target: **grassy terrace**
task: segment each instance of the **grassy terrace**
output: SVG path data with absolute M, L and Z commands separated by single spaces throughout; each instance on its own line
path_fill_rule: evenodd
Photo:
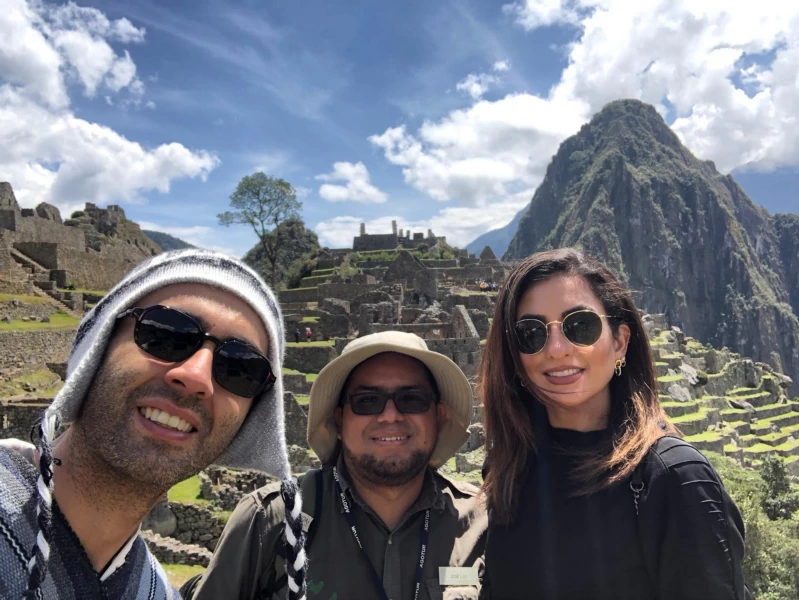
M 58 288 L 58 291 L 64 293 L 71 292 L 85 294 L 100 296 L 105 296 L 108 292 L 108 290 L 93 290 L 82 288 L 69 289 L 65 288 Z
M 184 583 L 194 576 L 203 573 L 206 568 L 198 565 L 182 565 L 178 564 L 162 563 L 162 566 L 172 586 L 179 589 Z
M 185 504 L 210 505 L 209 501 L 200 498 L 200 493 L 201 487 L 199 475 L 196 475 L 177 484 L 170 489 L 168 493 L 168 497 L 169 501 L 179 502 Z
M 30 331 L 51 330 L 72 329 L 77 327 L 80 321 L 77 318 L 62 312 L 57 312 L 50 316 L 50 321 L 44 323 L 36 321 L 32 321 L 12 320 L 10 323 L 0 322 L 0 331 Z
M 47 304 L 51 303 L 51 299 L 37 296 L 8 294 L 0 293 L 0 302 L 8 302 L 15 300 L 26 303 L 31 304 Z
M 332 347 L 334 344 L 334 340 L 323 340 L 319 341 L 306 342 L 304 341 L 298 342 L 287 342 L 286 345 L 288 347 L 323 347 L 328 346 Z
M 658 377 L 657 380 L 662 383 L 669 383 L 681 381 L 684 379 L 682 375 L 675 374 L 673 375 L 667 375 Z
M 36 389 L 36 395 L 40 397 L 49 398 L 54 397 L 63 384 L 60 379 L 59 376 L 47 369 L 42 369 L 32 373 L 20 376 L 8 381 L 0 381 L 0 397 L 6 397 L 18 395 L 26 393 L 25 387 L 32 387 Z

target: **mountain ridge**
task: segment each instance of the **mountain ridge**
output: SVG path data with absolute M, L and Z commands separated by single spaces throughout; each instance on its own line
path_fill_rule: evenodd
M 779 221 L 764 208 L 756 205 L 730 175 L 720 175 L 711 161 L 702 161 L 692 155 L 653 107 L 635 100 L 610 102 L 574 135 L 560 145 L 503 258 L 517 259 L 539 250 L 567 246 L 577 247 L 609 264 L 636 293 L 636 300 L 644 311 L 667 314 L 667 318 L 704 342 L 725 346 L 783 369 L 799 381 L 799 292 L 796 288 L 798 264 L 786 270 L 783 259 L 799 247 L 799 223 L 787 217 Z

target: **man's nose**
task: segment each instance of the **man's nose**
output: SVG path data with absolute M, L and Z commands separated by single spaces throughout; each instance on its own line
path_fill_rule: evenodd
M 165 378 L 168 385 L 184 394 L 196 396 L 202 398 L 210 398 L 214 392 L 212 373 L 213 354 L 214 346 L 210 339 L 200 349 L 187 359 L 175 365 L 167 371 Z
M 388 399 L 385 407 L 378 417 L 378 422 L 392 422 L 404 420 L 404 415 L 395 406 L 393 399 Z

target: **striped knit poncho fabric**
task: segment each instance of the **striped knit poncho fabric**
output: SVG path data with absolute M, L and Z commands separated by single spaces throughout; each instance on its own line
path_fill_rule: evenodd
M 69 356 L 65 384 L 43 416 L 39 430 L 39 476 L 34 487 L 39 500 L 32 508 L 38 528 L 35 545 L 21 547 L 29 572 L 27 597 L 35 598 L 44 583 L 52 550 L 53 533 L 52 460 L 50 445 L 59 426 L 74 421 L 78 416 L 86 394 L 102 360 L 119 314 L 135 306 L 139 300 L 155 290 L 178 283 L 198 283 L 223 290 L 243 299 L 261 318 L 269 338 L 268 356 L 277 379 L 273 388 L 253 400 L 252 407 L 239 431 L 228 447 L 216 460 L 217 465 L 235 468 L 259 470 L 282 479 L 281 492 L 286 504 L 287 573 L 289 577 L 289 600 L 305 599 L 305 557 L 301 515 L 302 502 L 297 483 L 292 477 L 286 445 L 281 372 L 285 347 L 285 334 L 280 308 L 271 290 L 255 272 L 239 260 L 214 252 L 191 249 L 163 253 L 137 266 L 86 315 L 80 325 Z M 0 544 L 0 557 L 6 553 Z
M 94 570 L 79 541 L 59 511 L 54 507 L 51 548 L 46 575 L 35 596 L 44 600 L 67 599 L 164 600 L 180 600 L 179 592 L 171 587 L 165 574 L 140 537 L 136 539 L 123 565 L 102 583 Z M 28 461 L 12 450 L 0 449 L 0 527 L 0 598 L 9 600 L 23 598 L 27 587 L 27 549 L 34 545 L 38 528 L 32 504 L 36 501 L 36 470 Z

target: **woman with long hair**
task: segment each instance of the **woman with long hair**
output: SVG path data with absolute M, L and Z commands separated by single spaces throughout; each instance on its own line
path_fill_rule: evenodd
M 480 364 L 478 389 L 484 408 L 487 448 L 483 489 L 489 510 L 484 597 L 493 599 L 598 600 L 711 600 L 748 598 L 743 579 L 743 522 L 714 469 L 700 452 L 682 440 L 659 405 L 655 365 L 642 321 L 628 291 L 607 267 L 574 249 L 562 249 L 533 254 L 515 267 L 497 297 L 494 317 Z

